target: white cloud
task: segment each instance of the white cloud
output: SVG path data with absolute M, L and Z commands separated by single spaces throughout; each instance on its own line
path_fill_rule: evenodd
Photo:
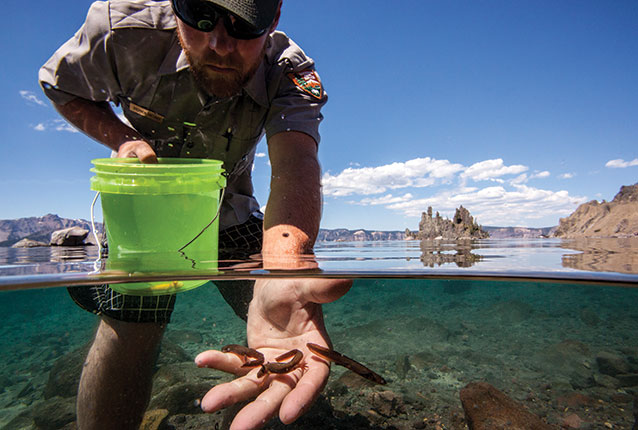
M 523 165 L 505 165 L 502 159 L 480 161 L 468 167 L 445 160 L 437 160 L 429 158 L 421 158 L 399 163 L 394 163 L 382 166 L 357 168 L 350 167 L 337 174 L 325 174 L 323 178 L 324 194 L 336 198 L 347 196 L 367 196 L 348 201 L 349 204 L 384 207 L 407 217 L 417 217 L 430 206 L 444 216 L 451 217 L 457 207 L 464 205 L 483 225 L 534 225 L 547 219 L 558 221 L 558 217 L 569 215 L 578 205 L 586 201 L 586 197 L 572 196 L 566 191 L 545 190 L 527 185 L 528 180 L 548 178 L 552 174 L 548 171 L 537 171 L 526 173 L 530 169 Z M 402 188 L 410 188 L 410 192 L 398 195 L 388 193 L 374 198 L 368 196 Z M 476 186 L 488 180 L 490 186 Z M 468 180 L 472 180 L 472 186 L 467 185 Z M 516 176 L 507 180 L 510 175 Z
M 550 173 L 549 171 L 542 171 L 534 174 L 530 177 L 531 179 L 536 178 L 546 178 L 552 175 Z
M 609 160 L 605 165 L 605 167 L 612 168 L 625 168 L 634 166 L 638 166 L 638 158 L 636 158 L 630 161 L 626 161 L 622 159 L 617 159 Z
M 255 158 L 261 158 L 266 157 L 266 153 L 262 152 L 259 152 L 255 154 Z
M 79 131 L 69 123 L 62 119 L 54 119 L 32 126 L 33 129 L 41 132 L 53 130 L 54 131 L 61 131 L 74 133 L 78 133 Z
M 28 102 L 42 106 L 47 106 L 47 103 L 46 103 L 42 100 L 36 96 L 36 94 L 30 91 L 24 90 L 20 90 L 22 91 L 19 91 L 20 96 Z
M 487 160 L 475 163 L 465 170 L 461 175 L 462 178 L 468 178 L 476 181 L 489 180 L 498 182 L 498 178 L 507 175 L 514 175 L 519 174 L 528 170 L 528 167 L 520 165 L 505 166 L 502 159 L 493 159 L 491 160 Z
M 407 193 L 402 196 L 396 196 L 396 197 L 391 194 L 386 195 L 382 197 L 376 198 L 366 198 L 359 201 L 358 204 L 367 205 L 384 205 L 395 204 L 404 202 L 408 202 L 413 199 L 413 194 Z
M 390 189 L 396 189 L 410 187 L 425 187 L 438 183 L 451 181 L 456 174 L 463 169 L 463 165 L 451 163 L 447 160 L 438 160 L 426 157 L 374 167 L 366 167 L 356 168 L 350 167 L 335 175 L 328 173 L 323 174 L 322 182 L 325 195 L 334 196 L 346 196 L 355 194 L 366 195 L 382 193 Z
M 455 190 L 446 190 L 431 197 L 413 200 L 387 205 L 388 209 L 397 211 L 408 217 L 417 217 L 430 206 L 447 218 L 451 218 L 456 208 L 462 205 L 467 208 L 482 225 L 500 225 L 504 226 L 521 225 L 534 225 L 536 220 L 548 217 L 556 218 L 556 224 L 559 217 L 569 215 L 580 204 L 585 202 L 587 198 L 570 196 L 567 191 L 551 191 L 520 185 L 511 191 L 500 185 L 479 189 L 474 189 L 467 192 L 459 192 Z
M 575 175 L 572 173 L 566 173 L 559 175 L 559 178 L 562 179 L 570 179 L 574 177 Z

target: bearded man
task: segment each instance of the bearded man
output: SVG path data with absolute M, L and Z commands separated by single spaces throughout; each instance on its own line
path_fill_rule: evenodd
M 81 29 L 52 56 L 39 72 L 41 87 L 62 116 L 92 138 L 112 149 L 117 157 L 136 157 L 143 163 L 157 163 L 157 157 L 205 158 L 222 160 L 229 175 L 220 215 L 220 259 L 241 258 L 261 252 L 265 269 L 281 267 L 282 261 L 306 261 L 301 257 L 311 253 L 318 230 L 321 210 L 320 171 L 317 155 L 322 107 L 328 100 L 312 60 L 285 34 L 276 30 L 281 12 L 281 0 L 112 0 L 94 2 Z M 150 399 L 152 370 L 165 326 L 169 322 L 175 299 L 173 295 L 142 298 L 118 293 L 105 285 L 70 288 L 69 293 L 80 306 L 100 316 L 100 323 L 83 369 L 78 394 L 78 428 L 83 429 L 137 429 Z M 311 357 L 305 343 L 330 344 L 322 319 L 321 304 L 343 296 L 352 283 L 339 280 L 259 280 L 253 285 L 218 282 L 218 288 L 237 314 L 247 319 L 247 346 L 261 350 L 269 361 L 295 347 Z M 216 386 L 203 397 L 201 405 L 205 412 L 213 412 L 237 402 L 257 398 L 238 413 L 231 426 L 237 428 L 256 428 L 276 413 L 285 424 L 294 421 L 308 408 L 326 382 L 330 368 L 324 360 L 308 359 L 287 375 L 256 376 L 257 372 L 241 367 L 243 361 L 234 354 L 206 350 L 195 359 L 198 366 L 216 368 L 239 376 L 233 383 Z M 265 134 L 272 171 L 269 199 L 263 216 L 254 195 L 251 174 L 256 145 Z M 121 106 L 125 120 L 118 118 L 110 103 Z

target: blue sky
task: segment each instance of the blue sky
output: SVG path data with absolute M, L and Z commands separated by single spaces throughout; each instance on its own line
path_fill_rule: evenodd
M 314 60 L 330 98 L 325 110 L 320 149 L 325 197 L 322 228 L 417 229 L 420 214 L 430 206 L 448 218 L 461 203 L 484 225 L 549 227 L 587 200 L 611 200 L 621 185 L 638 183 L 638 1 L 592 1 L 467 1 L 399 0 L 387 3 L 375 0 L 317 1 L 284 0 L 280 29 L 289 34 Z M 5 56 L 0 83 L 1 94 L 0 219 L 56 213 L 69 218 L 88 218 L 92 194 L 89 190 L 91 159 L 110 155 L 106 149 L 63 123 L 37 87 L 37 70 L 55 50 L 82 25 L 90 1 L 70 0 L 60 3 L 38 0 L 27 3 L 10 0 L 4 3 L 5 18 L 0 31 L 1 50 Z M 257 196 L 261 204 L 267 202 L 269 171 L 265 142 L 260 143 L 254 173 Z

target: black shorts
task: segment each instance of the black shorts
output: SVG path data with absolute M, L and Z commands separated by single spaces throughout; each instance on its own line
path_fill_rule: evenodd
M 169 322 L 175 303 L 175 295 L 143 296 L 124 295 L 113 290 L 106 284 L 101 285 L 69 287 L 68 291 L 73 300 L 82 308 L 98 315 L 105 315 L 118 320 L 128 322 L 152 322 L 164 324 Z M 260 253 L 263 239 L 263 220 L 252 215 L 246 223 L 228 228 L 219 232 L 219 260 L 245 260 L 254 254 Z M 252 298 L 252 288 L 255 281 L 214 281 L 224 298 L 231 306 L 237 315 L 245 320 L 249 303 Z

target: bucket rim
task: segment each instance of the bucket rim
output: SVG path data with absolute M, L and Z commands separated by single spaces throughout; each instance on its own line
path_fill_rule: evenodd
M 147 170 L 145 171 L 161 170 L 167 172 L 179 170 L 182 174 L 184 170 L 196 172 L 201 170 L 210 171 L 224 171 L 223 165 L 223 161 L 204 158 L 183 158 L 159 157 L 156 164 L 149 164 L 140 162 L 138 158 L 96 158 L 90 161 L 97 168 L 104 168 L 109 171 L 112 168 L 120 170 L 138 171 Z

